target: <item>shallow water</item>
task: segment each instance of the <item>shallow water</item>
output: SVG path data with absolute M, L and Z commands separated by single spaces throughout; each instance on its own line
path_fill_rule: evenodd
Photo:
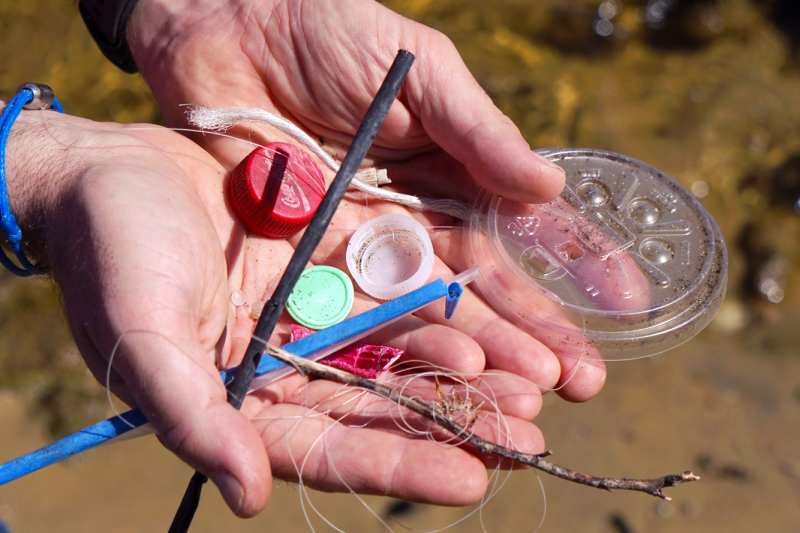
M 599 475 L 653 476 L 690 469 L 704 477 L 701 482 L 668 490 L 676 501 L 667 504 L 641 494 L 608 493 L 545 478 L 549 512 L 541 531 L 795 531 L 800 519 L 800 361 L 796 325 L 800 313 L 800 217 L 792 209 L 800 194 L 800 71 L 798 3 L 788 0 L 666 0 L 610 2 L 562 0 L 476 2 L 465 0 L 389 0 L 386 5 L 441 30 L 453 39 L 472 72 L 499 106 L 514 120 L 533 147 L 582 146 L 621 152 L 659 168 L 688 188 L 711 212 L 727 240 L 730 256 L 729 297 L 712 325 L 695 340 L 663 356 L 644 361 L 612 364 L 608 384 L 599 397 L 585 405 L 571 405 L 549 395 L 539 423 L 559 464 Z M 106 415 L 103 393 L 86 373 L 69 340 L 49 284 L 0 276 L 0 421 L 4 428 L 0 457 L 9 459 Z M 0 515 L 15 531 L 136 531 L 166 528 L 189 477 L 189 470 L 151 440 L 104 449 L 0 489 Z M 68 112 L 99 120 L 157 122 L 159 115 L 142 79 L 122 73 L 101 58 L 70 1 L 0 2 L 0 96 L 8 98 L 21 82 L 33 80 L 51 84 Z M 229 516 L 215 490 L 207 491 L 193 531 L 305 530 L 296 489 L 283 485 L 266 514 L 245 523 Z M 531 472 L 519 472 L 485 511 L 489 531 L 534 531 L 542 514 L 541 493 Z M 348 496 L 313 495 L 328 517 L 348 531 L 378 531 L 377 523 Z M 459 518 L 463 510 L 398 505 L 398 520 L 412 527 L 430 529 Z M 395 502 L 369 498 L 380 515 Z M 480 531 L 475 519 L 457 527 L 455 531 Z M 63 36 L 54 47 L 52 35 Z

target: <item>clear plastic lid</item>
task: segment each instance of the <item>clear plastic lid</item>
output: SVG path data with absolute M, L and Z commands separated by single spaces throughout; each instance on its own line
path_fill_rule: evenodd
M 538 152 L 566 170 L 566 186 L 560 198 L 543 205 L 520 204 L 482 190 L 476 197 L 467 221 L 466 255 L 469 265 L 481 265 L 476 288 L 499 313 L 548 345 L 551 349 L 569 355 L 607 359 L 629 359 L 658 354 L 689 340 L 707 325 L 719 309 L 725 294 L 727 274 L 727 253 L 721 233 L 709 214 L 683 187 L 658 170 L 643 163 L 615 153 L 584 149 L 549 149 Z

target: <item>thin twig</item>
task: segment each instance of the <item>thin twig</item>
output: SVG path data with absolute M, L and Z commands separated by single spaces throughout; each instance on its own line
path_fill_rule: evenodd
M 268 345 L 265 353 L 285 363 L 293 366 L 303 374 L 358 387 L 383 397 L 424 417 L 442 427 L 456 436 L 463 439 L 481 453 L 494 455 L 536 468 L 554 476 L 581 484 L 608 490 L 614 489 L 640 491 L 667 500 L 672 499 L 664 494 L 661 489 L 701 479 L 690 471 L 647 480 L 641 480 L 622 478 L 601 478 L 566 469 L 543 459 L 551 454 L 550 451 L 535 455 L 522 453 L 488 441 L 474 434 L 472 430 L 456 422 L 439 406 L 410 397 L 376 382 L 339 369 L 334 368 L 293 355 L 277 347 Z

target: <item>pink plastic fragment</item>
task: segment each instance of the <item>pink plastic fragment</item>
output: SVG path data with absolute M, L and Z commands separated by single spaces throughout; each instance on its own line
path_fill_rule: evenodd
M 375 379 L 382 372 L 389 369 L 404 352 L 400 349 L 384 346 L 371 345 L 359 343 L 353 343 L 319 361 L 331 367 L 341 369 L 369 379 Z M 313 330 L 297 325 L 291 325 L 291 343 L 316 332 Z

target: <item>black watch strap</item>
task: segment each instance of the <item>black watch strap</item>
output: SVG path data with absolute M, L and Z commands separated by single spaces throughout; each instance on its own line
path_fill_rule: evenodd
M 128 73 L 136 73 L 138 69 L 133 59 L 126 37 L 126 26 L 137 0 L 80 0 L 79 5 L 80 13 L 91 35 L 106 58 L 122 70 Z

